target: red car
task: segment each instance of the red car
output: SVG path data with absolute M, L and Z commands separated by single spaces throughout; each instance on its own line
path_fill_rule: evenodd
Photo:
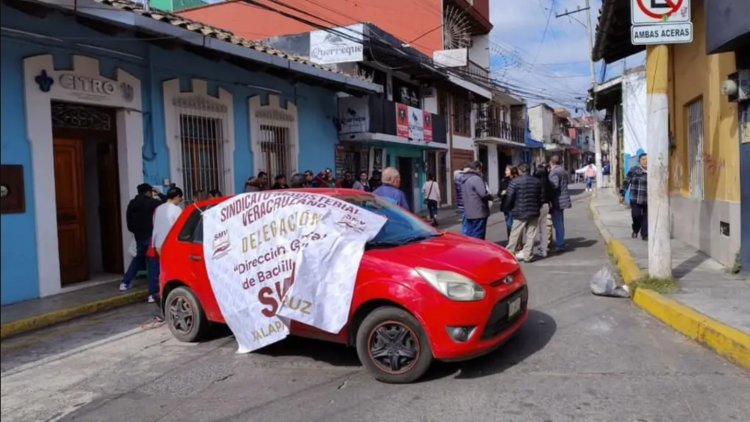
M 381 198 L 359 191 L 336 189 L 317 189 L 310 192 L 333 196 L 386 217 L 388 221 L 375 238 L 368 244 L 359 268 L 348 323 L 338 334 L 331 334 L 293 321 L 290 334 L 354 346 L 363 365 L 381 381 L 399 383 L 414 382 L 425 373 L 434 359 L 451 361 L 469 359 L 489 352 L 509 339 L 526 321 L 528 292 L 524 275 L 515 257 L 501 246 L 455 234 L 438 232 L 419 218 Z M 219 203 L 225 199 L 213 199 L 186 208 L 171 231 L 162 250 L 161 289 L 162 305 L 168 325 L 174 336 L 183 341 L 195 341 L 205 334 L 211 323 L 225 323 L 211 287 L 203 259 L 202 219 L 199 211 Z

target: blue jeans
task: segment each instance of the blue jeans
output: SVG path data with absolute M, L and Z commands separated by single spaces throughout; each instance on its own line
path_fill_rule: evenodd
M 464 234 L 467 236 L 479 239 L 484 240 L 486 236 L 486 228 L 487 218 L 482 218 L 478 219 L 465 219 L 465 229 Z
M 551 211 L 552 223 L 554 228 L 555 234 L 555 245 L 557 249 L 565 249 L 565 236 L 564 215 L 564 211 L 561 209 L 552 209 Z
M 139 272 L 146 269 L 146 253 L 150 244 L 150 239 L 135 242 L 137 251 L 136 255 L 132 260 L 123 278 L 123 282 L 126 286 L 130 287 L 133 281 Z
M 147 258 L 148 266 L 148 279 L 149 295 L 156 297 L 160 296 L 159 295 L 159 287 L 160 265 L 160 258 Z

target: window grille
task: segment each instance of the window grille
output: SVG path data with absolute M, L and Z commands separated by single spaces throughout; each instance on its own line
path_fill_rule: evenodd
M 184 198 L 187 203 L 199 201 L 206 198 L 209 191 L 216 189 L 226 192 L 225 176 L 226 172 L 224 154 L 224 123 L 227 111 L 225 106 L 201 97 L 176 99 L 179 134 L 181 148 L 182 168 L 181 167 Z
M 271 179 L 278 175 L 284 175 L 291 178 L 290 158 L 289 137 L 289 128 L 266 124 L 260 124 L 260 143 L 262 159 L 262 167 L 260 170 L 268 172 Z

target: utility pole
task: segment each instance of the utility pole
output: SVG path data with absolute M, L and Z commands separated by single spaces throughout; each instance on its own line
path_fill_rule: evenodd
M 672 278 L 672 264 L 670 222 L 669 169 L 669 127 L 668 79 L 669 51 L 667 45 L 647 46 L 647 108 L 648 194 L 648 229 L 649 273 L 652 278 Z
M 596 108 L 596 92 L 597 84 L 595 67 L 595 63 L 591 56 L 593 49 L 593 35 L 590 0 L 586 0 L 583 8 L 578 7 L 576 10 L 569 12 L 567 10 L 562 14 L 555 16 L 558 18 L 575 14 L 580 12 L 587 11 L 587 25 L 585 25 L 587 33 L 587 38 L 589 46 L 589 56 L 591 76 L 591 80 L 594 109 L 591 111 L 594 128 L 595 155 L 596 177 L 596 189 L 598 190 L 602 185 L 602 165 L 601 142 L 598 117 Z M 576 19 L 579 23 L 583 24 Z

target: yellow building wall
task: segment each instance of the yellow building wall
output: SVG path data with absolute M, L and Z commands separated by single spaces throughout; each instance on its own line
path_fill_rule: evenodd
M 734 202 L 740 202 L 738 119 L 737 103 L 731 103 L 721 91 L 721 84 L 736 68 L 734 53 L 707 55 L 705 41 L 705 19 L 702 1 L 692 1 L 692 19 L 694 27 L 694 41 L 690 44 L 673 45 L 670 49 L 670 130 L 674 147 L 670 156 L 670 191 L 689 197 L 689 184 L 690 178 L 688 154 L 688 104 L 698 99 L 703 99 L 704 150 L 704 199 Z

